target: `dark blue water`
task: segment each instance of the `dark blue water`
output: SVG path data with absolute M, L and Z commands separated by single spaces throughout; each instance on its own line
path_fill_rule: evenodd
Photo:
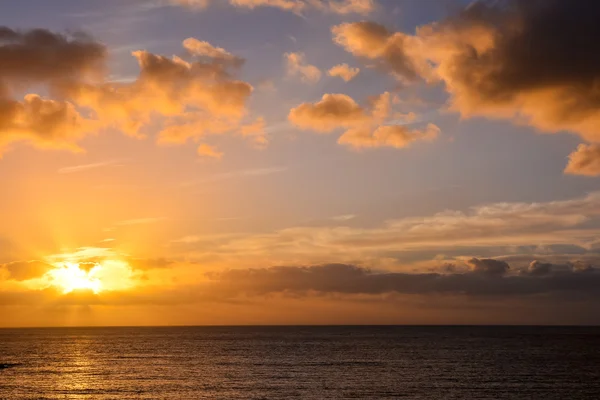
M 544 327 L 192 327 L 188 328 L 92 328 L 0 330 L 0 364 L 14 364 L 0 370 L 0 399 L 379 399 L 388 398 L 411 399 L 600 399 L 600 328 Z

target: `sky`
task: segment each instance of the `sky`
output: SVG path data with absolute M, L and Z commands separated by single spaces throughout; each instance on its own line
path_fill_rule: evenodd
M 0 326 L 328 324 L 600 324 L 600 119 L 600 5 L 586 0 L 441 0 L 422 2 L 405 0 L 0 0 Z

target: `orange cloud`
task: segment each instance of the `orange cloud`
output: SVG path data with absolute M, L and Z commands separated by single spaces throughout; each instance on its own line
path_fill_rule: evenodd
M 230 5 L 237 7 L 251 9 L 262 7 L 271 7 L 300 14 L 308 10 L 316 10 L 335 13 L 340 15 L 353 14 L 370 14 L 376 7 L 375 0 L 227 0 Z M 185 6 L 195 9 L 205 9 L 212 1 L 210 0 L 171 0 L 171 4 Z
M 415 38 L 401 33 L 391 33 L 383 26 L 373 22 L 363 21 L 364 22 L 346 23 L 332 27 L 333 41 L 354 55 L 379 62 L 379 66 L 390 71 L 399 79 L 407 81 L 413 81 L 419 78 L 421 66 L 417 65 L 418 58 L 413 54 L 417 49 Z
M 321 71 L 317 67 L 306 62 L 304 53 L 286 53 L 284 56 L 286 60 L 287 64 L 287 72 L 289 76 L 300 76 L 303 81 L 309 83 L 314 83 L 320 80 L 321 76 Z
M 215 47 L 208 42 L 199 40 L 194 38 L 189 38 L 183 41 L 183 47 L 191 54 L 195 56 L 203 56 L 211 59 L 214 61 L 220 61 L 232 64 L 238 66 L 244 63 L 244 59 L 238 57 L 219 47 Z
M 105 47 L 82 34 L 62 35 L 39 29 L 24 31 L 17 31 L 4 27 L 0 27 L 0 111 L 0 153 L 12 142 L 27 142 L 41 148 L 59 148 L 80 151 L 76 143 L 85 135 L 98 129 L 95 122 L 82 116 L 72 101 L 45 99 L 36 94 L 26 94 L 22 101 L 15 98 L 17 93 L 35 86 L 41 85 L 51 92 L 63 96 L 62 88 L 66 83 L 75 84 L 84 81 L 101 79 L 105 71 L 106 51 Z
M 340 128 L 344 128 L 348 130 L 339 138 L 338 143 L 352 147 L 356 149 L 363 148 L 391 147 L 398 148 L 408 147 L 411 143 L 420 140 L 430 141 L 435 139 L 440 131 L 437 126 L 430 124 L 423 130 L 410 130 L 406 126 L 390 125 L 382 125 L 391 113 L 391 95 L 387 92 L 371 99 L 369 107 L 363 108 L 350 97 L 343 94 L 325 94 L 318 103 L 303 103 L 290 111 L 288 118 L 292 123 L 302 129 L 309 129 L 319 132 L 328 133 Z
M 454 17 L 419 27 L 413 36 L 400 32 L 392 33 L 382 26 L 372 22 L 345 23 L 332 28 L 333 40 L 353 54 L 376 62 L 405 83 L 422 79 L 429 82 L 442 82 L 450 96 L 449 107 L 465 117 L 483 116 L 510 120 L 517 124 L 526 124 L 544 132 L 573 132 L 589 142 L 600 142 L 600 103 L 598 99 L 598 83 L 600 79 L 600 62 L 598 46 L 588 38 L 600 36 L 597 19 L 600 14 L 600 5 L 595 2 L 576 3 L 563 1 L 536 2 L 521 0 L 510 0 L 506 2 L 476 2 Z M 582 156 L 591 154 L 589 149 L 575 154 L 567 172 L 574 173 Z
M 23 281 L 38 278 L 42 276 L 54 267 L 46 262 L 34 260 L 35 261 L 18 261 L 5 264 L 0 266 L 6 269 L 9 273 L 9 278 L 18 281 Z
M 27 142 L 39 148 L 47 148 L 64 149 L 74 151 L 83 151 L 76 143 L 87 134 L 96 130 L 97 126 L 96 122 L 85 118 L 80 115 L 73 104 L 69 102 L 45 99 L 35 94 L 28 94 L 22 102 L 5 99 L 0 99 L 0 154 L 12 142 Z
M 223 155 L 223 153 L 218 151 L 216 148 L 207 144 L 202 144 L 198 147 L 197 152 L 199 156 L 217 159 L 221 159 Z
M 196 9 L 202 9 L 206 8 L 209 4 L 211 0 L 171 0 L 171 3 L 175 5 L 185 6 Z
M 340 14 L 349 14 L 353 13 L 366 15 L 370 13 L 375 10 L 376 5 L 375 0 L 330 0 L 328 3 L 329 10 L 335 13 Z
M 257 147 L 265 147 L 268 143 L 268 139 L 265 130 L 265 122 L 263 117 L 259 117 L 253 123 L 241 126 L 239 132 L 241 136 L 249 138 Z
M 265 6 L 279 8 L 283 10 L 291 11 L 296 13 L 300 13 L 305 9 L 306 5 L 305 1 L 297 0 L 229 0 L 230 4 L 235 6 L 253 9 L 257 7 L 263 7 Z
M 297 126 L 303 129 L 311 129 L 320 132 L 330 132 L 340 127 L 350 127 L 359 124 L 368 122 L 370 117 L 363 108 L 356 103 L 351 97 L 343 94 L 325 94 L 319 102 L 315 103 L 304 103 L 291 110 L 289 114 L 289 120 Z
M 198 58 L 188 62 L 177 56 L 170 58 L 144 51 L 132 52 L 140 67 L 140 74 L 134 82 L 121 84 L 111 82 L 100 85 L 73 85 L 68 88 L 70 96 L 81 106 L 86 107 L 94 111 L 97 117 L 104 125 L 117 128 L 132 136 L 143 136 L 146 128 L 158 117 L 162 124 L 157 141 L 161 144 L 167 143 L 179 144 L 191 139 L 195 140 L 206 135 L 232 132 L 239 128 L 242 119 L 247 113 L 246 103 L 254 88 L 250 84 L 233 78 L 230 67 L 239 67 L 243 60 L 222 49 L 190 37 L 184 41 L 183 45 L 190 53 Z
M 440 132 L 440 128 L 433 124 L 428 124 L 424 130 L 412 130 L 404 126 L 400 125 L 380 126 L 373 131 L 366 129 L 351 129 L 347 131 L 338 139 L 338 143 L 352 147 L 356 149 L 365 148 L 390 147 L 397 148 L 406 148 L 416 141 L 431 141 L 436 139 Z
M 116 128 L 132 136 L 144 137 L 151 122 L 160 126 L 158 143 L 180 143 L 209 134 L 219 134 L 238 130 L 247 111 L 246 103 L 253 90 L 251 85 L 233 77 L 234 73 L 243 63 L 243 59 L 207 42 L 189 38 L 182 43 L 192 60 L 185 60 L 176 56 L 170 58 L 144 51 L 132 52 L 140 67 L 139 76 L 131 83 L 115 83 L 105 79 L 106 48 L 83 34 L 63 35 L 40 29 L 20 32 L 5 28 L 0 28 L 0 103 L 0 151 L 13 142 L 27 142 L 41 148 L 57 148 L 81 151 L 76 143 L 86 135 L 108 128 Z M 47 99 L 35 94 L 29 94 L 21 101 L 15 98 L 14 93 L 33 86 L 44 85 L 52 96 L 57 96 L 61 100 Z M 253 135 L 258 137 L 256 128 Z
M 565 170 L 565 173 L 574 175 L 595 176 L 600 176 L 600 145 L 596 144 L 584 145 L 586 144 L 580 144 L 576 150 L 569 155 L 569 161 Z
M 245 103 L 252 91 L 252 86 L 248 83 L 232 79 L 223 65 L 208 62 L 196 61 L 188 62 L 178 57 L 169 58 L 144 51 L 137 51 L 132 54 L 138 61 L 140 68 L 140 74 L 137 80 L 132 83 L 125 84 L 81 85 L 70 88 L 70 94 L 81 105 L 95 110 L 101 120 L 117 125 L 130 134 L 137 135 L 142 127 L 149 122 L 150 117 L 155 114 L 160 116 L 169 117 L 186 116 L 191 109 L 209 116 L 239 118 L 246 113 Z
M 340 64 L 331 68 L 328 72 L 329 75 L 333 77 L 339 77 L 345 81 L 348 82 L 357 76 L 360 71 L 360 68 L 352 68 L 347 65 L 349 64 Z

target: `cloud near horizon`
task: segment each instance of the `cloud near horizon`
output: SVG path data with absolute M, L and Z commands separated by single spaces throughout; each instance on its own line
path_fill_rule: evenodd
M 246 266 L 260 264 L 315 264 L 332 262 L 357 263 L 391 269 L 409 265 L 416 270 L 444 268 L 447 263 L 460 264 L 469 269 L 470 259 L 494 258 L 523 267 L 536 259 L 544 262 L 565 263 L 577 261 L 599 262 L 600 206 L 600 193 L 593 193 L 585 197 L 544 203 L 499 203 L 482 205 L 465 211 L 449 210 L 427 216 L 392 219 L 373 227 L 351 227 L 348 221 L 335 221 L 329 226 L 295 226 L 268 233 L 224 235 L 197 235 L 192 243 L 182 243 L 174 252 L 206 262 L 207 266 L 231 265 Z M 504 266 L 494 266 L 474 263 L 475 268 L 508 272 Z
M 364 267 L 348 264 L 323 264 L 310 266 L 285 266 L 266 268 L 234 269 L 208 274 L 202 282 L 163 286 L 149 285 L 139 287 L 134 291 L 119 289 L 96 295 L 90 292 L 76 292 L 62 296 L 51 288 L 32 291 L 13 289 L 0 291 L 0 306 L 41 305 L 51 301 L 55 304 L 76 305 L 111 305 L 115 306 L 192 304 L 197 303 L 229 303 L 238 301 L 247 304 L 276 295 L 285 297 L 311 299 L 333 299 L 338 298 L 359 302 L 377 301 L 394 303 L 393 295 L 410 296 L 432 296 L 453 301 L 457 298 L 465 298 L 475 302 L 485 302 L 491 299 L 543 303 L 547 301 L 562 302 L 564 306 L 571 302 L 597 300 L 600 295 L 600 272 L 592 267 L 585 270 L 553 268 L 543 273 L 528 273 L 525 269 L 521 274 L 507 275 L 500 273 L 475 270 L 461 272 L 429 273 L 376 272 Z M 476 263 L 504 264 L 495 260 L 483 259 Z

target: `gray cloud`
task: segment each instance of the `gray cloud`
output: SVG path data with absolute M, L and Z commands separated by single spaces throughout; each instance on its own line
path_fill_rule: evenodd
M 483 259 L 473 258 L 468 261 L 468 264 L 472 266 L 474 272 L 479 273 L 490 275 L 503 275 L 507 273 L 510 269 L 509 264 L 505 262 L 500 260 L 490 259 Z
M 544 263 L 537 260 L 533 260 L 530 264 L 526 272 L 531 275 L 537 276 L 541 276 L 550 274 L 552 270 L 553 265 L 550 263 Z
M 587 273 L 583 273 L 578 269 L 556 272 L 549 271 L 544 276 L 533 274 L 529 276 L 504 274 L 509 268 L 506 262 L 490 259 L 477 260 L 472 263 L 476 266 L 472 272 L 443 274 L 437 273 L 401 273 L 391 272 L 379 273 L 357 266 L 345 264 L 330 264 L 308 267 L 277 267 L 265 269 L 249 269 L 228 271 L 213 277 L 215 288 L 222 294 L 240 294 L 261 295 L 280 292 L 313 292 L 355 294 L 379 294 L 390 293 L 413 294 L 462 294 L 475 297 L 494 296 L 569 294 L 600 295 L 600 273 L 594 268 L 586 269 Z

